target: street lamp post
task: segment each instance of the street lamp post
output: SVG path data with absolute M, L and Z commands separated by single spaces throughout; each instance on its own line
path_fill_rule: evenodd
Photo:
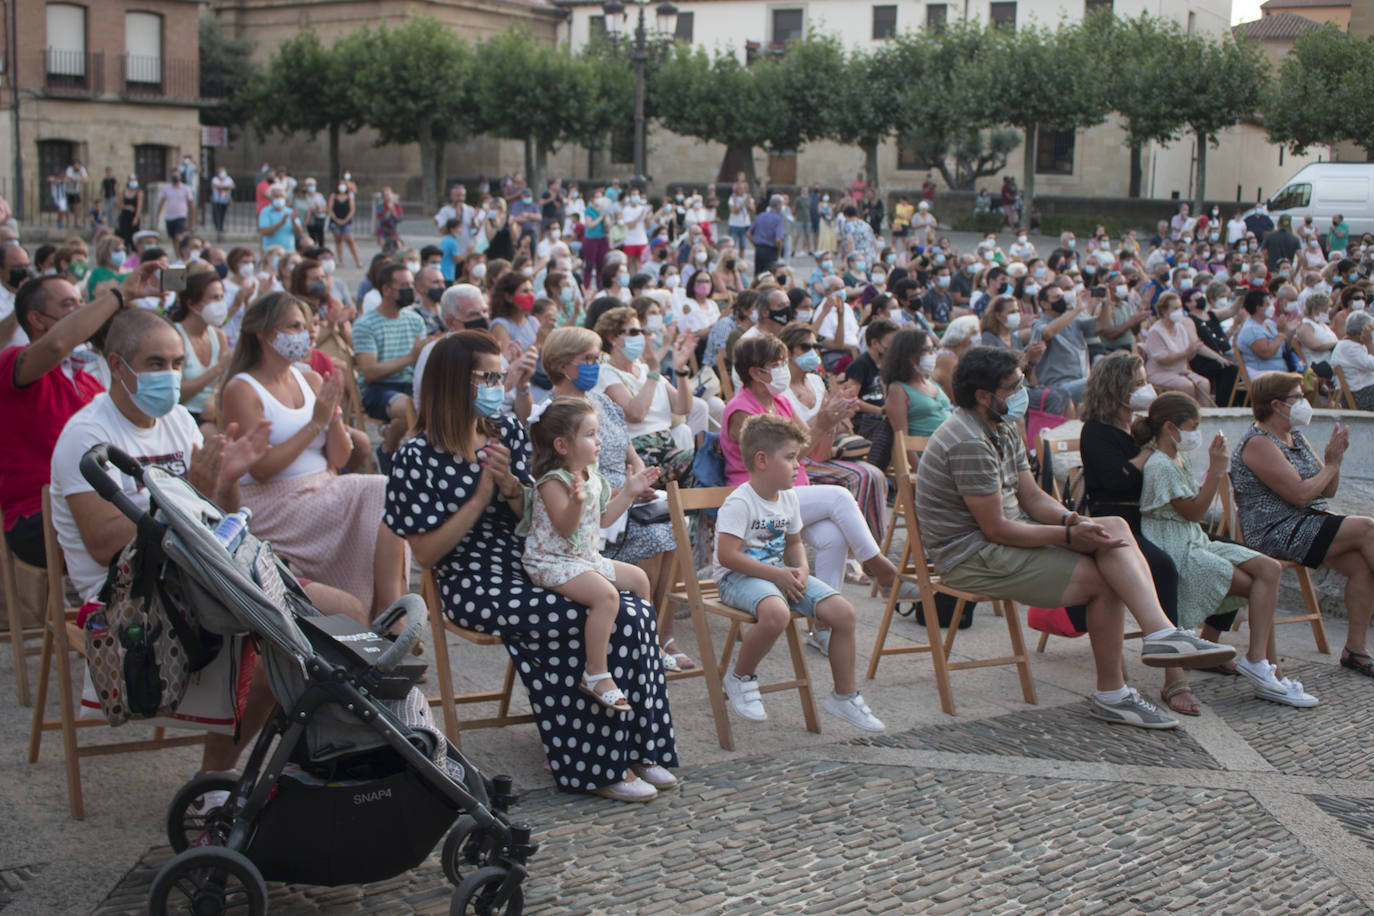
M 651 36 L 646 26 L 645 10 L 650 0 L 630 0 L 637 8 L 637 20 L 632 44 L 629 48 L 630 57 L 634 64 L 635 76 L 635 93 L 633 151 L 634 182 L 641 185 L 646 182 L 644 92 L 645 68 L 653 49 L 673 40 L 677 8 L 667 0 L 656 6 L 657 26 L 655 33 Z M 621 0 L 608 0 L 603 5 L 606 28 L 613 45 L 618 47 L 625 7 Z

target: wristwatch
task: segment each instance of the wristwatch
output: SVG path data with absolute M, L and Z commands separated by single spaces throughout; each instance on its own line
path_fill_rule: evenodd
M 647 374 L 647 380 L 657 380 L 662 378 L 661 373 L 656 370 L 650 370 Z

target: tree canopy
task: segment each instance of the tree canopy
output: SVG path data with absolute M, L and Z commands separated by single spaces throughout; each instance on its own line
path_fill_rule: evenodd
M 1299 37 L 1280 67 L 1279 78 L 1265 105 L 1264 123 L 1271 140 L 1302 154 L 1311 145 L 1350 141 L 1362 147 L 1369 158 L 1374 158 L 1374 126 L 1364 109 L 1374 74 L 1374 37 L 1358 38 L 1327 24 L 1321 29 Z

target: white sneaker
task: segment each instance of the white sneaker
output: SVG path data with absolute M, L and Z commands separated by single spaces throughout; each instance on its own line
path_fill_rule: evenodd
M 767 715 L 762 703 L 758 683 L 757 676 L 741 677 L 732 672 L 726 674 L 723 680 L 724 690 L 736 713 L 747 720 L 759 722 L 767 720 Z
M 844 698 L 833 692 L 822 703 L 825 710 L 857 727 L 869 731 L 880 732 L 885 730 L 885 724 L 874 716 L 860 693 L 856 692 L 852 697 Z
M 807 644 L 817 649 L 823 656 L 828 657 L 829 651 L 829 643 L 832 632 L 828 629 L 822 630 L 813 630 L 808 633 L 807 640 Z
M 1310 708 L 1319 704 L 1318 699 L 1305 692 L 1301 682 L 1286 677 L 1281 680 L 1276 677 L 1277 667 L 1265 660 L 1256 663 L 1252 663 L 1243 654 L 1234 662 L 1239 673 L 1254 684 L 1256 697 L 1274 702 L 1299 708 Z
M 631 803 L 646 803 L 657 797 L 658 793 L 654 787 L 645 780 L 636 777 L 629 780 L 622 780 L 607 786 L 597 787 L 590 790 L 591 793 L 612 800 Z

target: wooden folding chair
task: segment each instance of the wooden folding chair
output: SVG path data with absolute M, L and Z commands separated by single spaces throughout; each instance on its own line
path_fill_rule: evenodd
M 1044 456 L 1059 456 L 1081 452 L 1080 439 L 1052 439 L 1042 433 L 1038 442 L 1037 454 L 1044 460 Z M 1081 467 L 1070 469 L 1066 476 L 1066 488 L 1071 499 L 1077 490 L 1075 505 L 1082 501 L 1082 482 Z M 1065 502 L 1065 493 L 1059 486 L 1057 477 L 1052 477 L 1050 494 L 1058 501 Z
M 906 495 L 902 510 L 906 516 L 907 538 L 897 579 L 890 591 L 867 671 L 867 678 L 873 679 L 882 656 L 929 652 L 932 658 L 942 710 L 953 716 L 956 711 L 948 672 L 972 668 L 1013 665 L 1018 671 L 1024 700 L 1032 705 L 1038 702 L 1017 612 L 1011 600 L 994 598 L 946 585 L 931 569 L 925 557 L 914 500 L 914 479 L 910 472 L 906 451 L 906 437 L 898 432 L 894 446 L 894 462 L 899 490 Z M 1013 654 L 1003 657 L 950 662 L 949 658 L 960 621 L 967 606 L 978 601 L 1001 605 Z M 885 643 L 899 597 L 901 581 L 915 583 L 920 591 L 928 635 L 928 643 L 887 647 Z M 935 598 L 938 593 L 956 598 L 956 606 L 946 634 L 942 641 Z
M 1274 625 L 1306 622 L 1310 624 L 1317 650 L 1324 654 L 1329 654 L 1330 649 L 1319 604 L 1309 569 L 1298 562 L 1275 558 L 1284 570 L 1292 570 L 1297 578 L 1307 613 L 1284 617 L 1275 616 Z M 1230 537 L 1238 543 L 1244 543 L 1243 533 L 1239 525 L 1230 477 L 1227 473 L 1222 479 L 1218 489 L 1221 508 L 1221 519 L 1216 533 Z M 1231 629 L 1238 628 L 1240 621 L 1238 616 Z
M 1251 380 L 1249 372 L 1239 351 L 1239 347 L 1234 347 L 1231 354 L 1237 367 L 1237 377 L 1232 389 L 1230 397 L 1226 406 L 1244 406 L 1244 402 L 1248 400 L 1248 396 L 1251 386 Z
M 755 622 L 752 615 L 723 604 L 719 599 L 716 583 L 710 579 L 698 580 L 693 564 L 690 537 L 686 521 L 686 511 L 717 508 L 735 488 L 728 487 L 680 489 L 675 481 L 668 484 L 667 493 L 676 548 L 676 566 L 681 571 L 682 591 L 671 591 L 667 597 L 673 602 L 685 603 L 690 610 L 701 659 L 699 669 L 705 679 L 720 746 L 727 750 L 734 750 L 734 741 L 723 690 L 723 676 L 729 669 L 730 659 L 743 626 Z M 794 612 L 785 633 L 794 673 L 793 680 L 760 685 L 758 690 L 763 693 L 794 689 L 798 691 L 804 720 L 808 731 L 821 732 L 817 709 L 801 640 L 795 623 L 805 618 Z M 707 615 L 721 616 L 730 621 L 730 626 L 720 658 L 716 659 Z M 694 672 L 685 672 L 682 676 L 692 676 Z
M 894 504 L 889 516 L 881 546 L 881 554 L 886 558 L 889 554 L 896 530 L 900 528 L 905 530 L 905 516 L 902 503 L 907 493 L 895 483 L 895 475 L 889 474 L 889 487 L 895 494 Z M 905 441 L 909 450 L 919 454 L 925 450 L 930 437 L 906 436 Z M 879 585 L 875 578 L 870 588 L 870 597 L 877 597 Z M 896 465 L 894 460 L 891 464 Z
M 1341 405 L 1350 410 L 1357 410 L 1358 407 L 1355 401 L 1353 392 L 1346 379 L 1343 369 L 1339 366 L 1333 364 L 1334 375 L 1338 383 L 1338 390 L 1337 395 L 1340 400 Z
M 84 819 L 84 809 L 79 762 L 81 757 L 133 752 L 204 744 L 205 736 L 201 734 L 166 739 L 163 727 L 155 728 L 153 739 L 135 740 L 106 744 L 78 746 L 77 728 L 110 727 L 105 719 L 79 719 L 80 696 L 73 684 L 74 675 L 85 667 L 72 669 L 71 656 L 85 659 L 85 637 L 75 621 L 79 608 L 65 607 L 64 586 L 65 562 L 52 522 L 50 490 L 46 485 L 42 491 L 43 526 L 46 555 L 47 599 L 37 692 L 33 708 L 28 758 L 30 765 L 38 761 L 42 732 L 57 730 L 62 732 L 70 813 L 74 819 Z M 49 682 L 55 662 L 58 685 L 60 718 L 44 719 Z
M 730 368 L 727 364 L 727 349 L 723 347 L 717 351 L 715 360 L 716 366 L 716 372 L 721 386 L 720 395 L 721 399 L 727 402 L 732 399 L 734 393 L 733 382 L 730 372 Z
M 29 640 L 39 639 L 44 635 L 45 627 L 41 624 L 25 627 L 23 619 L 19 583 L 22 579 L 35 587 L 26 587 L 22 594 L 26 597 L 44 592 L 46 583 L 46 570 L 32 566 L 14 557 L 6 540 L 0 534 L 0 577 L 8 618 L 8 631 L 1 637 L 10 641 L 16 680 L 16 696 L 21 706 L 30 706 L 32 701 L 27 664 L 27 657 L 41 653 L 41 644 L 30 644 Z M 0 513 L 0 527 L 3 527 L 3 513 Z M 46 596 L 41 607 L 46 608 Z
M 423 572 L 421 592 L 427 606 L 431 627 L 431 636 L 441 696 L 428 698 L 429 705 L 442 707 L 445 734 L 454 745 L 460 747 L 460 730 L 489 728 L 534 722 L 534 714 L 510 714 L 510 706 L 516 674 L 513 658 L 508 658 L 502 686 L 499 690 L 482 691 L 456 695 L 446 635 L 451 632 L 477 646 L 504 646 L 499 635 L 478 632 L 457 626 L 443 613 L 438 586 L 432 570 L 427 569 Z M 458 704 L 497 703 L 497 713 L 493 716 L 460 720 L 457 715 Z

